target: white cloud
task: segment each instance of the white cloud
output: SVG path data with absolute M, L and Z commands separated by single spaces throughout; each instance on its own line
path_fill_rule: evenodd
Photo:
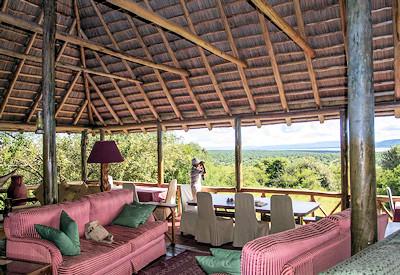
M 251 146 L 260 146 L 281 145 L 330 141 L 339 141 L 339 120 L 329 120 L 322 124 L 318 122 L 295 123 L 290 126 L 284 125 L 266 125 L 261 128 L 253 127 L 242 127 L 242 140 L 244 148 Z M 219 148 L 234 149 L 234 132 L 233 128 L 216 128 L 211 131 L 207 129 L 201 129 L 191 130 L 187 132 L 181 131 L 175 131 L 176 134 L 181 137 L 185 143 L 193 142 L 199 144 L 206 149 Z M 375 119 L 375 132 L 376 140 L 379 141 L 390 139 L 400 139 L 400 120 L 393 117 L 379 117 Z

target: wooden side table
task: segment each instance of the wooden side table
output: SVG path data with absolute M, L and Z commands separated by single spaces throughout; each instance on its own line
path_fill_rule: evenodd
M 173 246 L 175 246 L 175 241 L 176 243 L 175 236 L 175 226 L 176 214 L 177 204 L 172 204 L 160 202 L 143 202 L 143 204 L 148 204 L 156 206 L 156 208 L 154 209 L 161 208 L 166 208 L 170 209 L 171 213 L 170 214 L 166 219 L 167 221 L 171 221 L 172 225 L 171 232 L 171 236 L 170 236 L 166 233 L 165 233 L 168 238 L 170 239 L 172 247 Z
M 42 263 L 38 263 L 18 260 L 0 259 L 0 274 L 9 275 L 45 275 L 51 275 L 52 273 L 52 268 L 50 264 Z

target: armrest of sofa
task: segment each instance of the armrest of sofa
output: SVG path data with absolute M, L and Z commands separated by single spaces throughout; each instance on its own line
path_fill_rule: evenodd
M 61 254 L 58 248 L 52 243 L 46 240 L 30 238 L 12 238 L 7 240 L 6 247 L 6 254 L 8 258 L 13 259 L 17 259 L 35 262 L 46 263 L 52 265 L 53 274 L 57 274 L 58 267 L 62 263 L 63 259 Z

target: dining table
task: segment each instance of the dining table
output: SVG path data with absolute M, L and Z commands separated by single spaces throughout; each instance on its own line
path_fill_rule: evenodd
M 306 216 L 319 209 L 320 205 L 319 203 L 315 202 L 300 201 L 292 200 L 293 212 L 294 216 L 298 218 L 301 224 L 302 222 L 302 217 Z M 234 195 L 226 194 L 212 194 L 213 205 L 215 209 L 225 209 L 223 210 L 235 209 Z M 271 211 L 271 203 L 269 197 L 254 197 L 255 205 L 255 211 L 262 214 L 269 214 Z M 188 201 L 188 205 L 193 206 L 197 206 L 197 202 L 193 200 L 192 201 Z M 221 216 L 224 212 L 218 212 Z
M 166 197 L 167 192 L 167 188 L 160 187 L 142 186 L 136 186 L 136 191 L 140 202 L 162 202 Z

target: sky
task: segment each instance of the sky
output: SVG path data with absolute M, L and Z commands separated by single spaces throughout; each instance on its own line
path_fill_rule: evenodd
M 331 141 L 339 141 L 339 120 L 329 120 L 321 124 L 317 121 L 316 122 L 294 123 L 290 126 L 284 125 L 265 125 L 260 128 L 254 126 L 250 127 L 242 127 L 242 146 L 244 150 L 246 147 L 296 144 L 303 143 L 309 143 Z M 194 142 L 206 149 L 234 149 L 234 129 L 230 127 L 228 128 L 215 128 L 210 131 L 207 129 L 201 129 L 189 130 L 188 132 L 182 131 L 174 131 L 176 135 L 180 137 L 184 143 Z M 378 141 L 393 139 L 400 139 L 400 120 L 393 117 L 377 117 L 375 120 L 375 139 Z

